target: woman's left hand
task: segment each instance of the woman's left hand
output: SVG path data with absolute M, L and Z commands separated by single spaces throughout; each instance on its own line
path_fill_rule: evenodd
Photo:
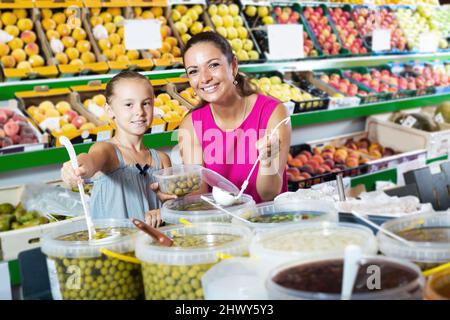
M 160 211 L 160 209 L 154 209 L 156 210 L 151 210 L 146 213 L 145 214 L 145 222 L 151 226 L 155 228 L 159 227 L 161 225 L 162 221 Z
M 172 199 L 176 199 L 177 197 L 176 195 L 168 194 L 161 192 L 159 187 L 159 183 L 152 183 L 150 186 L 150 187 L 157 195 L 157 196 L 162 203 L 164 203 L 164 202 Z
M 256 146 L 261 157 L 260 161 L 262 166 L 267 167 L 271 166 L 273 160 L 279 155 L 280 151 L 280 141 L 279 136 L 275 133 L 271 138 L 266 134 L 262 139 L 258 140 Z

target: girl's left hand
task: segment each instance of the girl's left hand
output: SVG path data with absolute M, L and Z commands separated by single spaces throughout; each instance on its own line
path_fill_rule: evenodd
M 164 203 L 164 202 L 172 199 L 176 199 L 178 197 L 175 195 L 167 194 L 160 191 L 158 183 L 152 183 L 150 186 L 150 187 L 157 195 L 157 196 L 162 203 Z
M 151 210 L 146 213 L 145 214 L 145 222 L 151 226 L 155 228 L 159 227 L 161 225 L 162 221 L 160 211 L 160 209 L 154 209 L 156 210 Z

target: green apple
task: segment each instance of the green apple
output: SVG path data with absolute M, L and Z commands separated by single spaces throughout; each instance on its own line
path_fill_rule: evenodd
M 211 19 L 213 23 L 216 28 L 223 26 L 223 20 L 221 16 L 217 15 L 214 16 L 213 15 Z
M 243 49 L 243 43 L 241 39 L 236 38 L 236 39 L 231 40 L 231 45 L 234 51 L 238 52 Z
M 178 10 L 174 9 L 171 13 L 171 17 L 173 22 L 176 22 L 180 20 L 182 16 L 180 12 Z
M 229 10 L 227 5 L 224 4 L 220 4 L 218 7 L 218 11 L 217 13 L 221 16 L 223 17 L 229 14 Z
M 241 26 L 241 27 L 236 28 L 238 36 L 241 39 L 247 39 L 248 37 L 248 32 L 246 28 Z
M 249 17 L 254 17 L 257 13 L 257 8 L 254 6 L 247 6 L 245 9 L 245 14 Z
M 236 17 L 233 17 L 234 22 L 233 26 L 236 28 L 240 27 L 244 25 L 244 21 L 243 21 L 242 17 L 238 16 L 234 16 Z
M 176 25 L 174 25 L 178 32 L 182 35 L 184 35 L 188 30 L 188 28 L 185 23 L 184 23 L 180 21 L 179 21 L 174 24 Z
M 227 28 L 230 27 L 232 27 L 234 24 L 234 20 L 232 16 L 231 15 L 227 15 L 223 17 L 222 16 L 223 22 L 223 26 Z
M 249 39 L 245 39 L 244 41 L 243 39 L 243 49 L 247 51 L 251 51 L 252 50 L 254 46 L 253 42 Z
M 190 33 L 193 35 L 195 35 L 202 32 L 203 30 L 203 24 L 201 22 L 197 21 L 193 23 L 190 29 Z
M 263 18 L 264 17 L 268 16 L 269 14 L 269 8 L 265 6 L 259 6 L 257 10 L 258 12 L 258 16 Z
M 217 33 L 219 33 L 222 37 L 227 38 L 227 32 L 226 27 L 225 29 L 222 25 L 221 27 L 217 27 L 216 29 Z
M 266 25 L 273 25 L 275 22 L 272 16 L 265 16 L 262 20 L 263 24 Z
M 208 8 L 208 12 L 211 17 L 217 15 L 218 13 L 218 9 L 217 5 L 213 5 L 215 4 L 209 6 L 211 7 Z
M 236 38 L 238 38 L 238 30 L 237 32 L 236 28 L 232 27 L 228 27 L 227 29 L 226 27 L 227 33 L 227 39 L 232 40 Z
M 239 14 L 239 9 L 238 5 L 234 4 L 230 4 L 228 8 L 229 10 L 229 14 L 233 16 L 234 17 L 238 16 Z
M 190 28 L 193 23 L 193 22 L 192 18 L 188 15 L 184 15 L 181 19 L 181 22 L 185 24 L 187 28 Z
M 259 53 L 254 50 L 252 50 L 248 52 L 249 60 L 258 60 L 260 58 Z
M 249 60 L 249 56 L 247 52 L 245 50 L 241 50 L 239 51 L 238 51 L 236 55 L 239 61 L 244 61 Z

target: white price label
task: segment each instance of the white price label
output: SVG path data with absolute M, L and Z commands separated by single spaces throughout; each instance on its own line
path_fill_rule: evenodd
M 169 5 L 177 5 L 181 4 L 186 5 L 190 5 L 199 4 L 207 6 L 206 5 L 206 1 L 204 0 L 169 0 Z
M 290 116 L 291 115 L 294 113 L 295 107 L 295 103 L 291 101 L 289 101 L 283 104 L 288 108 Z
M 54 300 L 63 300 L 60 288 L 57 271 L 56 264 L 54 260 L 47 258 L 47 265 L 50 283 L 51 290 L 52 294 Z
M 124 20 L 124 32 L 125 48 L 129 50 L 158 49 L 162 47 L 161 25 L 161 21 L 154 19 L 144 19 L 140 20 Z
M 439 112 L 439 113 L 435 115 L 434 120 L 438 123 L 444 123 L 445 121 L 443 116 L 442 113 Z
M 436 34 L 432 32 L 426 32 L 419 35 L 419 51 L 422 52 L 436 52 L 438 49 L 438 38 Z
M 407 116 L 405 120 L 402 122 L 402 126 L 403 126 L 407 127 L 412 128 L 417 121 L 413 116 Z
M 151 133 L 159 133 L 164 132 L 165 129 L 165 125 L 156 125 L 151 127 Z
M 268 25 L 269 59 L 275 60 L 286 59 L 296 59 L 304 57 L 303 42 L 303 26 L 298 24 L 283 24 L 278 25 Z
M 48 129 L 51 130 L 59 130 L 60 128 L 60 117 L 49 117 L 51 118 L 47 118 L 40 123 L 39 126 L 44 130 Z
M 106 131 L 101 131 L 97 133 L 97 139 L 95 140 L 99 141 L 103 141 L 111 139 L 111 131 L 109 130 L 104 130 Z
M 391 48 L 391 30 L 389 29 L 374 29 L 372 35 L 372 50 L 376 52 L 377 51 L 381 51 L 390 50 Z

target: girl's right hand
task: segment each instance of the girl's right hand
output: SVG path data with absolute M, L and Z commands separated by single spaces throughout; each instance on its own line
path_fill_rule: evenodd
M 71 187 L 76 187 L 78 184 L 83 182 L 83 176 L 85 176 L 87 172 L 85 168 L 82 164 L 79 164 L 79 168 L 75 169 L 74 170 L 70 161 L 64 163 L 62 168 L 61 171 L 61 177 L 64 182 L 65 183 Z

